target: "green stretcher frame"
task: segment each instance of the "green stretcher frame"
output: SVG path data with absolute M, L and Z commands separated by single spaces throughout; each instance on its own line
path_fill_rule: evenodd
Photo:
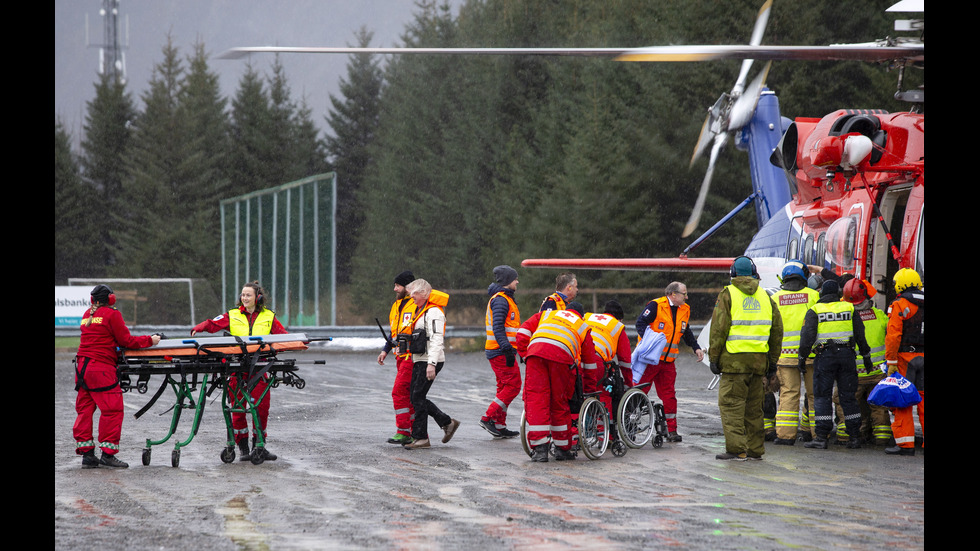
M 190 432 L 185 440 L 175 442 L 171 457 L 171 466 L 179 467 L 181 449 L 189 445 L 199 430 L 208 396 L 218 389 L 222 394 L 222 411 L 227 433 L 227 440 L 220 454 L 221 462 L 230 463 L 235 460 L 235 443 L 232 413 L 244 413 L 251 416 L 254 428 L 259 426 L 258 405 L 273 388 L 283 384 L 302 389 L 306 382 L 296 374 L 298 368 L 294 359 L 278 360 L 276 343 L 303 343 L 302 350 L 309 341 L 303 333 L 247 337 L 212 337 L 182 340 L 163 340 L 156 346 L 136 351 L 125 351 L 117 367 L 121 387 L 125 393 L 132 389 L 131 376 L 138 375 L 137 392 L 146 393 L 151 375 L 164 375 L 163 383 L 149 402 L 136 415 L 137 419 L 156 402 L 169 387 L 175 396 L 168 432 L 160 439 L 147 438 L 142 454 L 142 464 L 147 467 L 151 463 L 152 447 L 167 443 L 176 433 L 184 409 L 194 411 Z M 268 385 L 260 395 L 253 397 L 251 392 L 260 379 L 265 379 Z M 257 430 L 255 448 L 265 450 L 264 434 Z M 257 465 L 265 461 L 265 454 L 252 452 L 250 461 Z M 234 392 L 229 389 L 231 380 L 236 380 Z

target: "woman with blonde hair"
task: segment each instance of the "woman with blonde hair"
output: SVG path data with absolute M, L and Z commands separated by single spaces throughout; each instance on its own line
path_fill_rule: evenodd
M 412 322 L 413 333 L 412 352 L 413 369 L 410 394 L 415 413 L 412 431 L 413 442 L 403 445 L 407 449 L 430 448 L 430 442 L 427 430 L 428 417 L 431 416 L 444 431 L 443 443 L 448 443 L 461 423 L 443 412 L 427 398 L 427 394 L 437 375 L 444 366 L 445 358 L 444 340 L 446 323 L 444 308 L 448 301 L 448 295 L 440 291 L 434 291 L 429 283 L 423 279 L 417 279 L 406 285 L 406 290 L 416 305 L 415 313 Z

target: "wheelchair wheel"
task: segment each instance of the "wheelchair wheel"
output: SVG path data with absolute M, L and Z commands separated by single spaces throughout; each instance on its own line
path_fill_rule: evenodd
M 532 456 L 533 450 L 528 439 L 528 429 L 526 415 L 526 411 L 522 411 L 521 419 L 520 424 L 520 438 L 522 447 L 525 452 L 529 457 Z
M 630 447 L 636 449 L 648 443 L 654 434 L 655 430 L 653 407 L 646 393 L 636 388 L 632 388 L 625 392 L 618 405 L 617 414 L 617 422 L 619 437 Z
M 581 449 L 590 460 L 598 459 L 605 452 L 610 441 L 610 425 L 608 412 L 602 402 L 594 397 L 590 397 L 583 402 L 578 419 L 578 440 Z

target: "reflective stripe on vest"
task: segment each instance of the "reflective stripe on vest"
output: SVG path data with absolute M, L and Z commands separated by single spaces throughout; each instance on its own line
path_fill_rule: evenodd
M 653 300 L 657 305 L 657 317 L 648 325 L 652 330 L 664 334 L 667 340 L 662 353 L 660 361 L 675 361 L 679 353 L 679 345 L 682 335 L 687 328 L 690 315 L 690 307 L 687 303 L 677 308 L 676 320 L 672 319 L 670 302 L 666 296 Z M 642 340 L 642 334 L 639 339 Z
M 519 310 L 516 304 L 510 296 L 502 291 L 492 296 L 488 303 L 485 316 L 486 330 L 486 337 L 485 350 L 496 350 L 500 348 L 493 331 L 493 324 L 491 304 L 495 298 L 502 297 L 508 301 L 508 310 L 504 324 L 507 339 L 512 346 L 516 345 L 517 334 L 521 326 Z
M 581 346 L 590 327 L 573 312 L 565 310 L 549 310 L 541 313 L 538 326 L 532 335 L 529 346 L 540 343 L 546 343 L 560 348 L 567 352 L 571 357 L 576 359 L 580 358 Z
M 542 303 L 542 308 L 549 298 L 553 300 L 556 306 L 556 310 L 566 310 L 566 303 L 557 292 L 550 295 L 544 299 Z
M 769 348 L 768 342 L 772 324 L 772 303 L 766 291 L 760 287 L 753 295 L 747 295 L 733 285 L 726 286 L 731 296 L 731 326 L 726 343 L 726 349 L 729 353 L 762 352 L 768 352 Z
M 249 316 L 238 309 L 229 310 L 229 332 L 234 336 L 270 335 L 275 313 L 267 308 L 259 312 L 250 326 L 249 323 Z
M 818 303 L 811 307 L 818 317 L 816 345 L 833 341 L 844 342 L 853 338 L 853 321 L 854 309 L 853 304 L 845 301 L 837 301 L 828 303 Z
M 885 343 L 887 328 L 887 317 L 882 310 L 874 307 L 867 310 L 858 311 L 857 314 L 864 324 L 866 341 L 871 350 L 871 358 L 872 362 L 876 367 L 885 362 Z M 870 375 L 862 369 L 858 369 L 859 376 Z M 873 371 L 871 374 L 877 374 Z
M 780 360 L 797 360 L 799 349 L 801 330 L 803 326 L 806 312 L 816 303 L 819 297 L 819 292 L 809 288 L 798 291 L 778 290 L 772 297 L 779 309 L 783 324 L 783 336 Z M 810 357 L 816 356 L 812 351 Z
M 606 362 L 613 360 L 617 352 L 620 334 L 626 327 L 614 317 L 607 314 L 601 314 L 591 313 L 586 315 L 585 320 L 592 330 L 592 339 L 597 352 L 602 358 Z

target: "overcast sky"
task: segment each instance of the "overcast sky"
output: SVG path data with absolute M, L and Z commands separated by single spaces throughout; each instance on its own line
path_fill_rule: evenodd
M 154 67 L 162 61 L 162 51 L 169 35 L 183 57 L 191 54 L 196 41 L 202 41 L 210 58 L 210 68 L 220 75 L 222 93 L 231 101 L 246 66 L 246 60 L 220 60 L 215 57 L 227 49 L 238 46 L 355 46 L 355 32 L 363 26 L 375 34 L 371 46 L 397 46 L 407 24 L 412 21 L 416 6 L 412 0 L 120 0 L 121 40 L 124 47 L 127 88 L 139 108 Z M 93 98 L 99 70 L 99 47 L 103 41 L 102 0 L 55 0 L 55 115 L 61 117 L 77 146 L 86 111 L 86 103 Z M 294 101 L 304 98 L 313 112 L 314 122 L 323 130 L 327 127 L 324 118 L 329 109 L 329 93 L 339 97 L 337 83 L 346 73 L 347 55 L 281 54 Z M 273 54 L 252 55 L 253 65 L 263 74 L 268 74 Z M 455 16 L 462 0 L 451 0 Z

